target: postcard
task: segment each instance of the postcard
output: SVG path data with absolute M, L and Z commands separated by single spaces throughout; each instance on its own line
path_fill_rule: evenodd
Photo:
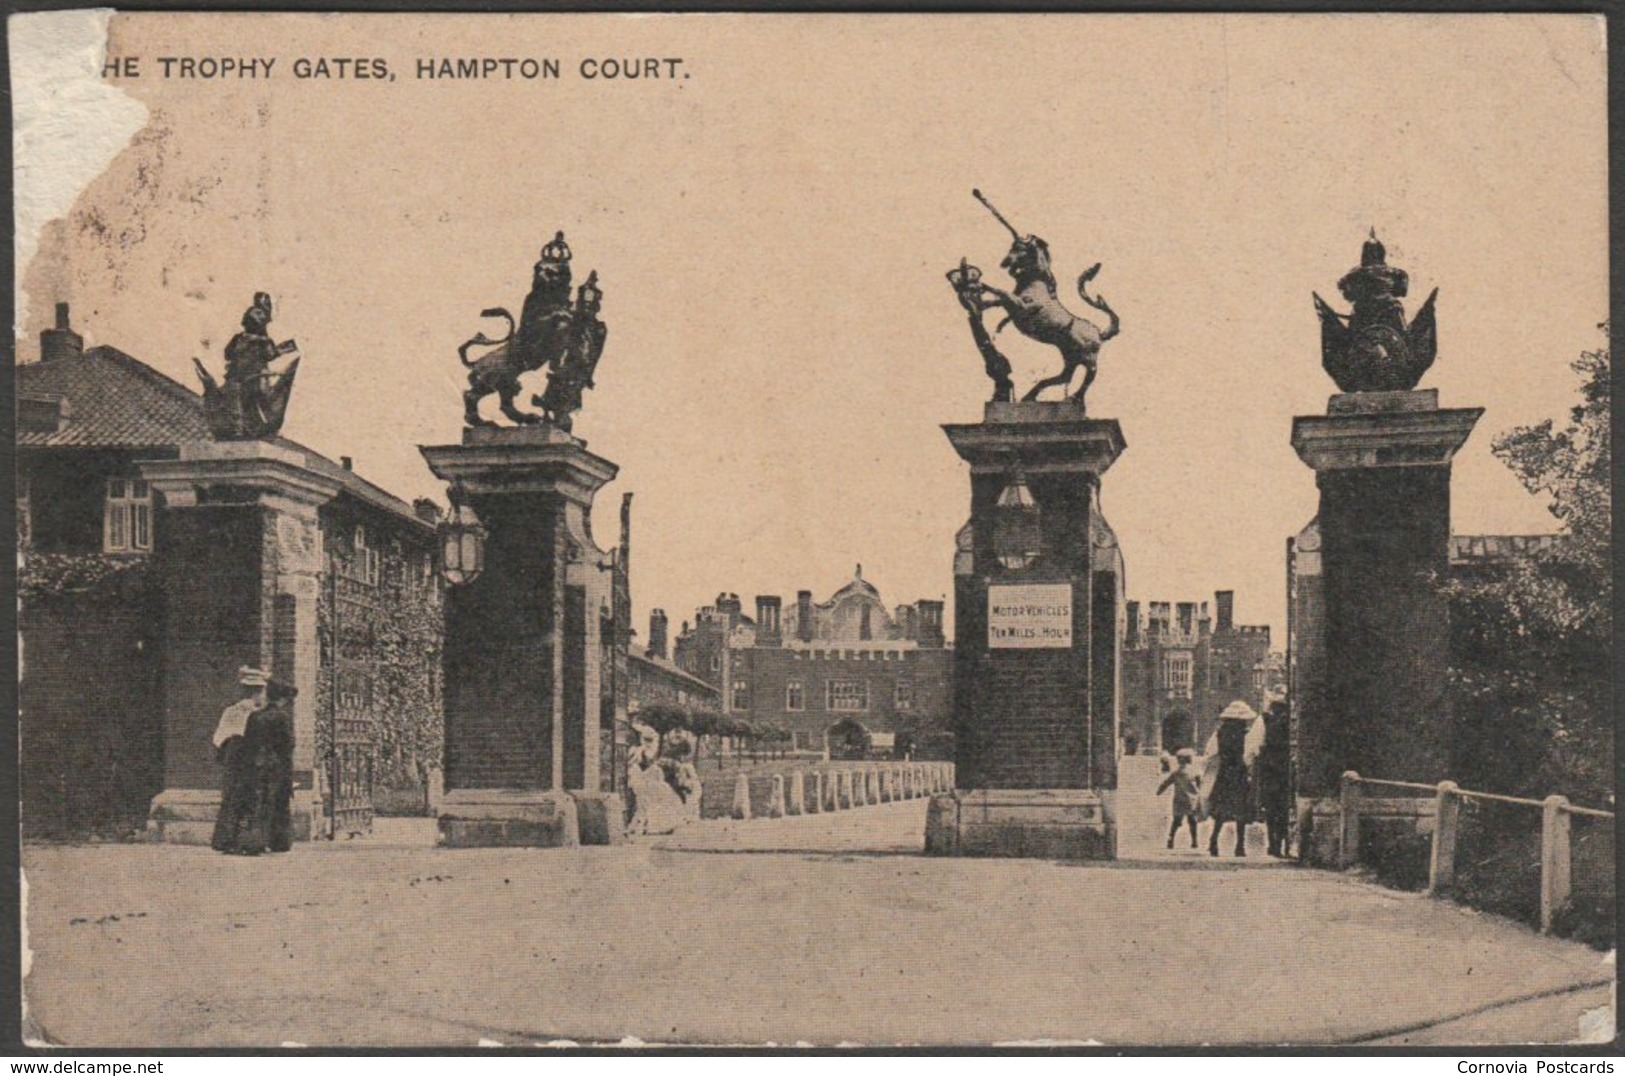
M 1612 1043 L 1615 981 L 1606 59 L 1604 19 L 1586 14 L 234 14 L 87 10 L 12 15 L 24 1038 L 33 1047 L 164 1049 L 535 1046 L 1238 1048 Z

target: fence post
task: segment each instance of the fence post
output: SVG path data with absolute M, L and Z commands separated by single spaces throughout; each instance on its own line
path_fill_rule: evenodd
M 1544 799 L 1542 812 L 1540 928 L 1543 934 L 1551 931 L 1554 918 L 1568 902 L 1571 892 L 1571 862 L 1570 817 L 1564 809 L 1569 805 L 1565 796 L 1553 795 Z
M 1360 805 L 1361 794 L 1359 773 L 1351 770 L 1342 773 L 1340 791 L 1340 832 L 1338 848 L 1338 866 L 1343 870 L 1358 864 L 1359 855 Z
M 1455 853 L 1459 826 L 1460 800 L 1455 794 L 1459 788 L 1453 781 L 1441 781 L 1437 787 L 1435 823 L 1431 852 L 1428 895 L 1436 896 L 1448 890 L 1454 883 Z

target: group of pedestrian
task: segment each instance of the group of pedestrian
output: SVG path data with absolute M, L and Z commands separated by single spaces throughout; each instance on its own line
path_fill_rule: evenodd
M 1250 707 L 1240 701 L 1232 703 L 1221 715 L 1204 772 L 1197 772 L 1195 750 L 1185 747 L 1176 753 L 1174 766 L 1156 790 L 1159 795 L 1172 788 L 1172 817 L 1166 844 L 1171 850 L 1182 826 L 1188 828 L 1191 848 L 1198 848 L 1198 824 L 1205 818 L 1213 820 L 1208 843 L 1209 856 L 1219 857 L 1222 831 L 1227 823 L 1234 826 L 1234 856 L 1246 857 L 1246 826 L 1261 815 L 1268 829 L 1268 855 L 1286 857 L 1290 816 L 1290 789 L 1287 708 L 1284 701 L 1273 701 L 1262 721 Z
M 298 689 L 255 668 L 242 667 L 238 674 L 245 696 L 223 712 L 212 739 L 223 771 L 221 804 L 211 843 L 213 848 L 222 853 L 253 856 L 266 852 L 285 852 L 291 849 L 294 733 L 292 703 Z

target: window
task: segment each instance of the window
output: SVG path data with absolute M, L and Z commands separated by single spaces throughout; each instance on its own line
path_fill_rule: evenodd
M 895 684 L 894 695 L 895 708 L 899 711 L 907 711 L 912 710 L 914 695 L 912 681 L 899 681 Z
M 802 682 L 798 681 L 789 681 L 786 686 L 786 693 L 785 710 L 790 711 L 803 711 L 805 707 L 804 690 Z
M 1176 652 L 1163 655 L 1159 688 L 1168 692 L 1173 697 L 1191 699 L 1192 693 L 1192 658 L 1188 652 Z
M 710 670 L 713 672 L 719 672 L 721 663 L 720 655 L 712 655 L 710 659 Z
M 371 586 L 377 586 L 379 581 L 380 563 L 380 552 L 370 545 L 366 529 L 363 525 L 357 525 L 352 536 L 350 556 L 342 561 L 339 566 L 339 574 L 343 577 Z
M 868 681 L 856 680 L 829 680 L 827 684 L 827 709 L 831 711 L 855 712 L 869 710 Z
M 731 707 L 735 710 L 750 710 L 750 686 L 747 680 L 737 679 L 732 682 L 731 700 Z
M 152 549 L 152 503 L 150 487 L 146 482 L 138 480 L 109 479 L 104 522 L 104 547 L 106 552 L 146 552 Z

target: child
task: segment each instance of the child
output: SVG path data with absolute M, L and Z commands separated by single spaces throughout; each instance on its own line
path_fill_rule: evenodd
M 1157 791 L 1159 796 L 1172 785 L 1173 789 L 1173 818 L 1167 839 L 1167 848 L 1172 850 L 1175 837 L 1182 821 L 1188 823 L 1192 849 L 1197 847 L 1198 803 L 1200 798 L 1201 778 L 1193 769 L 1194 752 L 1187 748 L 1177 752 L 1178 768 L 1169 774 L 1160 784 Z

